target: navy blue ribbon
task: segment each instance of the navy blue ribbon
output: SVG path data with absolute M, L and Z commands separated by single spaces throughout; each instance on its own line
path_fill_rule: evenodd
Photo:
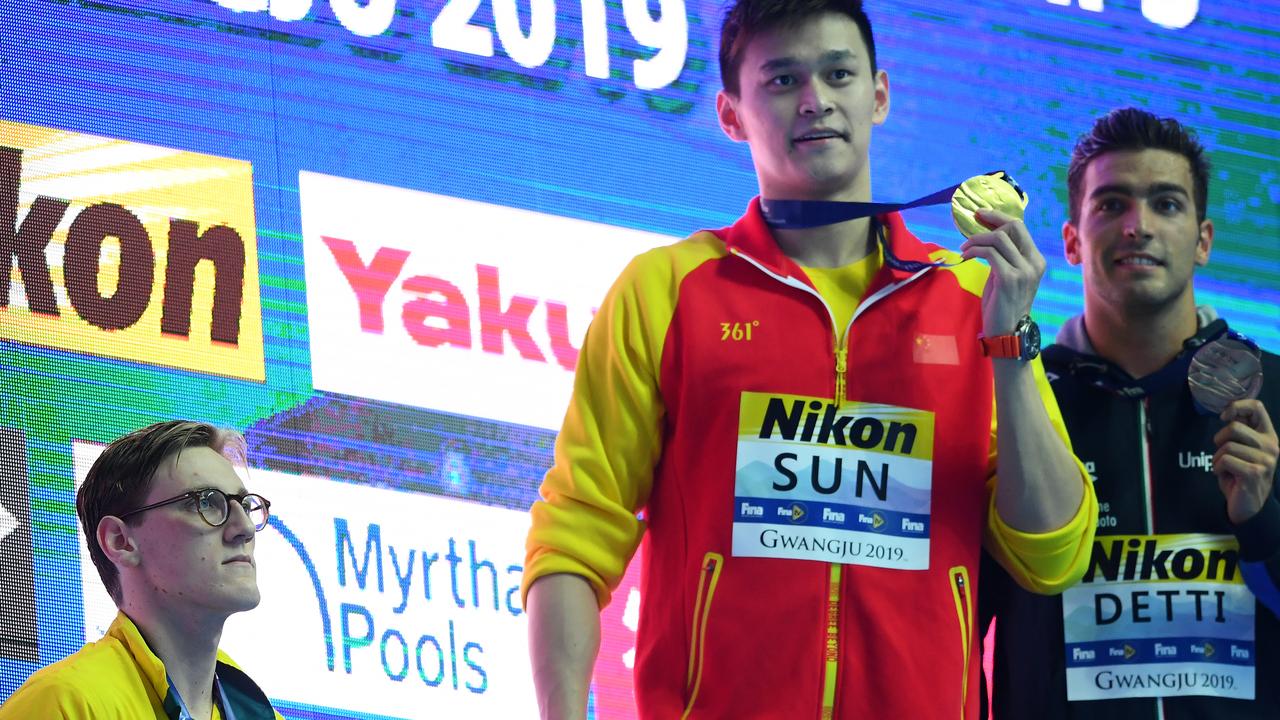
M 813 228 L 868 217 L 872 218 L 873 230 L 884 254 L 885 264 L 898 271 L 913 273 L 932 267 L 952 267 L 964 262 L 925 262 L 898 259 L 891 251 L 883 227 L 873 216 L 918 207 L 948 203 L 960 185 L 956 184 L 917 199 L 904 203 L 893 203 L 760 199 L 760 205 L 765 221 L 773 229 L 793 230 Z M 1002 176 L 1022 194 L 1021 188 L 1004 171 L 996 171 L 988 174 Z
M 762 213 L 767 224 L 774 229 L 808 229 L 918 207 L 948 203 L 959 185 L 957 184 L 906 203 L 848 202 L 840 201 L 777 200 L 761 198 L 760 202 Z

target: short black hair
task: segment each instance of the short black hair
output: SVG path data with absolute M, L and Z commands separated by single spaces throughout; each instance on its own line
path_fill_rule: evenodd
M 812 17 L 827 13 L 845 14 L 855 22 L 866 46 L 872 73 L 877 69 L 875 45 L 870 21 L 860 0 L 739 0 L 726 10 L 721 29 L 719 61 L 722 84 L 727 93 L 737 96 L 740 90 L 739 73 L 743 54 L 749 42 L 761 32 L 777 27 L 795 25 Z
M 1159 149 L 1182 155 L 1188 160 L 1194 184 L 1193 191 L 1197 221 L 1202 222 L 1206 218 L 1210 164 L 1203 147 L 1198 141 L 1194 132 L 1172 117 L 1161 118 L 1147 111 L 1132 107 L 1117 108 L 1097 119 L 1089 132 L 1079 138 L 1074 148 L 1068 170 L 1069 211 L 1071 224 L 1078 224 L 1081 212 L 1084 174 L 1090 162 L 1097 157 L 1109 152 L 1130 150 Z

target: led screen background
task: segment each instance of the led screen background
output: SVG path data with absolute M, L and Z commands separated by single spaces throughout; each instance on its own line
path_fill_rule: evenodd
M 279 668 L 260 660 L 249 667 L 289 717 L 417 717 L 443 706 L 490 716 L 520 716 L 522 619 L 503 596 L 523 557 L 502 525 L 520 521 L 548 464 L 572 358 L 593 306 L 627 258 L 646 247 L 736 219 L 756 189 L 748 150 L 725 139 L 714 117 L 719 4 L 697 0 L 597 1 L 225 0 L 221 3 L 100 0 L 11 0 L 0 7 L 0 147 L 22 150 L 5 194 L 11 239 L 43 196 L 69 202 L 45 253 L 59 316 L 32 314 L 31 282 L 9 262 L 8 306 L 0 310 L 0 467 L 5 485 L 0 542 L 6 567 L 31 567 L 30 576 L 4 574 L 0 700 L 37 668 L 79 648 L 103 601 L 84 574 L 73 500 L 83 452 L 146 423 L 188 416 L 243 429 L 250 442 L 250 473 L 291 499 L 279 512 L 286 531 L 264 532 L 261 543 L 312 561 L 278 570 L 317 613 L 287 629 L 316 647 L 276 646 Z M 1198 295 L 1269 350 L 1279 348 L 1280 156 L 1280 4 L 1273 2 L 992 2 L 871 2 L 880 63 L 891 74 L 892 113 L 873 134 L 872 167 L 876 200 L 908 200 L 986 170 L 1006 168 L 1032 196 L 1026 221 L 1051 264 L 1035 307 L 1047 335 L 1080 309 L 1080 273 L 1061 259 L 1069 146 L 1094 116 L 1128 103 L 1178 117 L 1199 130 L 1214 163 L 1209 207 L 1218 228 L 1210 265 L 1199 274 Z M 155 285 L 144 313 L 110 332 L 79 317 L 94 278 L 76 272 L 65 248 L 78 218 L 105 202 L 137 216 L 156 255 Z M 245 251 L 237 342 L 214 338 L 215 285 L 208 261 L 193 271 L 189 334 L 163 332 L 168 272 L 188 243 L 172 220 L 232 228 Z M 606 649 L 592 703 L 598 717 L 626 717 L 625 656 L 633 624 L 625 591 L 606 614 Z M 431 599 L 423 577 L 408 576 L 415 603 L 403 610 L 389 548 L 445 558 Z M 480 526 L 405 537 L 405 507 L 474 519 Z M 954 247 L 959 243 L 946 211 L 928 207 L 907 216 L 921 238 Z M 104 242 L 100 297 L 137 267 L 125 243 Z M 455 638 L 458 672 L 444 673 L 447 627 L 479 627 L 490 621 L 493 639 Z M 311 696 L 285 676 L 352 690 Z M 343 515 L 319 500 L 330 495 L 369 505 Z M 415 647 L 442 647 L 440 664 L 423 669 Z M 410 664 L 400 679 L 400 643 L 385 630 L 411 616 L 399 629 Z M 227 633 L 239 649 L 253 621 L 236 618 Z M 335 603 L 319 621 L 322 588 Z M 119 296 L 102 304 L 108 317 L 124 305 Z M 491 561 L 497 609 L 488 613 Z M 369 570 L 371 546 L 387 567 Z M 353 257 L 370 271 L 352 276 Z

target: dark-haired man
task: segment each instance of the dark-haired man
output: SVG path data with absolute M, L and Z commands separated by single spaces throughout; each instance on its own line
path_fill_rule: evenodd
M 262 691 L 217 647 L 228 616 L 257 607 L 259 597 L 253 553 L 255 536 L 268 522 L 269 501 L 246 491 L 230 460 L 243 456 L 243 440 L 235 432 L 196 422 L 172 421 L 137 430 L 110 443 L 91 468 L 77 495 L 77 508 L 91 558 L 120 612 L 105 636 L 63 660 L 36 672 L 0 708 L 0 719 L 57 718 L 155 718 L 171 720 L 266 720 L 279 717 Z
M 1280 408 L 1280 358 L 1263 351 L 1260 362 L 1269 379 L 1259 399 L 1239 398 L 1217 413 L 1198 407 L 1187 380 L 1194 353 L 1232 336 L 1211 307 L 1196 307 L 1192 271 L 1208 262 L 1215 229 L 1206 212 L 1209 169 L 1204 149 L 1178 121 L 1125 107 L 1100 118 L 1075 147 L 1068 172 L 1070 217 L 1062 229 L 1067 259 L 1083 269 L 1085 313 L 1070 320 L 1043 356 L 1076 449 L 1093 474 L 1101 514 L 1091 562 L 1083 582 L 1060 597 L 1037 597 L 1011 586 L 994 568 L 982 593 L 983 618 L 997 614 L 993 715 L 998 718 L 1155 720 L 1280 717 L 1280 628 L 1275 613 L 1280 610 L 1280 506 L 1273 491 L 1280 445 L 1271 419 Z
M 956 254 L 916 240 L 896 213 L 799 230 L 770 226 L 757 199 L 735 225 L 638 256 L 618 279 L 587 333 L 569 410 L 533 517 L 525 575 L 535 681 L 544 718 L 582 718 L 599 635 L 598 613 L 644 535 L 645 544 L 634 695 L 642 718 L 973 718 L 978 707 L 974 593 L 983 537 L 1025 583 L 1042 591 L 1058 591 L 1081 575 L 1096 508 L 1084 471 L 1073 458 L 1038 359 L 1028 314 L 1044 264 L 1023 224 L 995 212 L 978 216 L 993 231 L 975 234 Z M 868 152 L 873 129 L 889 112 L 889 77 L 876 66 L 871 26 L 860 3 L 846 0 L 739 0 L 722 28 L 719 121 L 730 139 L 748 143 L 764 198 L 807 201 L 869 201 L 872 196 Z

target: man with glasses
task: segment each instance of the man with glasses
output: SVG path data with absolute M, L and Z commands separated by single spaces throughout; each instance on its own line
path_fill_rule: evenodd
M 231 614 L 255 608 L 260 601 L 254 558 L 255 533 L 267 526 L 270 502 L 246 491 L 231 461 L 243 458 L 244 442 L 238 433 L 191 421 L 170 421 L 135 431 L 111 443 L 90 469 L 77 496 L 77 509 L 91 558 L 120 612 L 103 639 L 34 674 L 0 709 L 0 720 L 27 718 L 153 717 L 174 720 L 251 720 L 279 717 L 262 691 L 218 647 L 224 624 Z

